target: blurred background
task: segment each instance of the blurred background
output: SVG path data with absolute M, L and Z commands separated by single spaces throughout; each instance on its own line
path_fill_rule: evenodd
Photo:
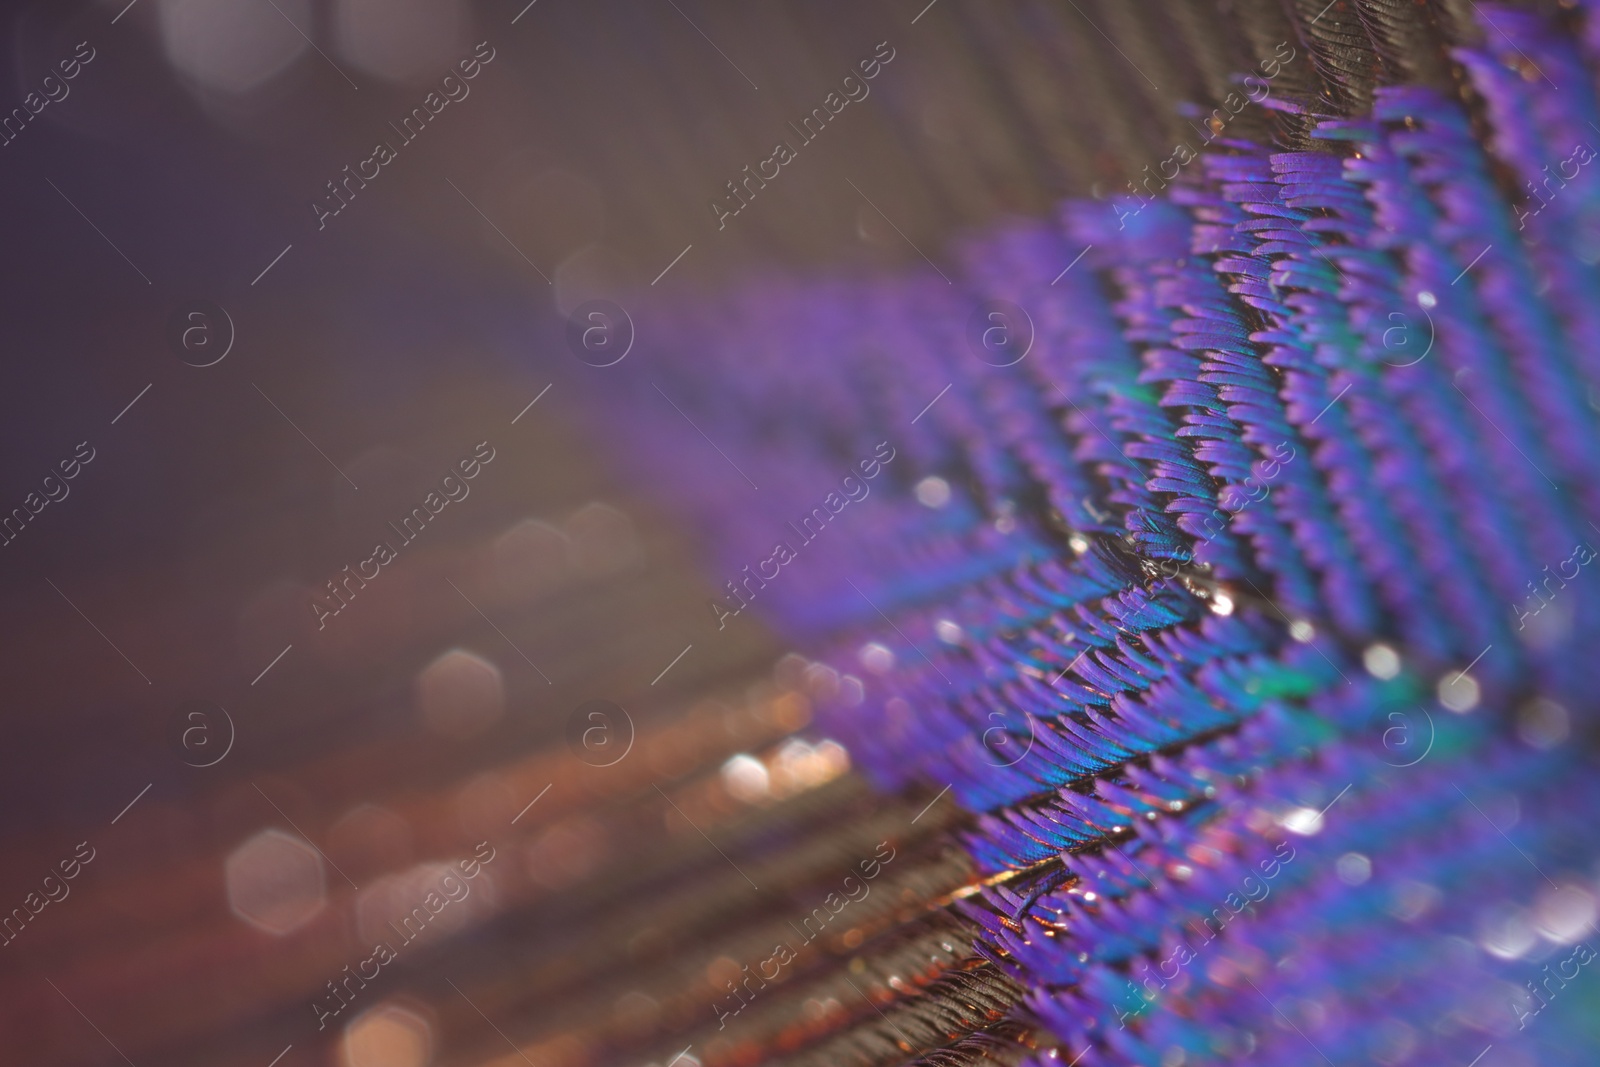
M 861 681 L 800 657 L 752 611 L 725 628 L 708 604 L 726 580 L 683 498 L 640 466 L 618 395 L 641 396 L 687 420 L 683 460 L 729 476 L 695 416 L 722 401 L 716 384 L 662 375 L 668 336 L 680 367 L 695 342 L 675 315 L 738 287 L 824 280 L 844 291 L 892 270 L 950 282 L 973 234 L 1048 216 L 1065 197 L 1108 200 L 1199 133 L 1241 72 L 1260 70 L 1280 43 L 1314 38 L 1319 50 L 1272 77 L 1275 106 L 1245 109 L 1225 136 L 1303 148 L 1314 115 L 1362 112 L 1379 80 L 1448 88 L 1481 126 L 1484 102 L 1458 84 L 1440 41 L 1469 39 L 1469 3 L 1428 2 L 1415 20 L 1367 25 L 1380 54 L 1346 48 L 1357 5 L 1306 0 L 1181 0 L 1150 12 L 1125 0 L 935 0 L 738 4 L 697 0 L 18 0 L 7 7 L 0 127 L 0 293 L 6 328 L 0 408 L 0 692 L 0 1064 L 250 1067 L 794 1063 L 1017 1062 L 1034 1038 L 1010 1011 L 1025 990 L 971 948 L 976 926 L 955 907 L 987 881 L 949 832 L 967 818 L 933 790 L 874 795 L 815 709 L 860 701 Z M 747 976 L 849 877 L 872 886 L 801 952 L 792 983 L 746 1005 Z M 941 508 L 951 486 L 918 481 L 914 499 Z M 1523 4 L 1558 21 L 1572 5 Z M 1567 732 L 1564 710 L 1538 739 Z
M 781 648 L 754 621 L 718 634 L 693 545 L 619 463 L 590 395 L 649 368 L 650 321 L 640 319 L 632 359 L 604 371 L 582 363 L 566 340 L 567 318 L 582 302 L 643 288 L 686 299 L 749 274 L 863 270 L 942 256 L 955 231 L 1089 187 L 1156 130 L 1076 151 L 1096 101 L 1051 93 L 1053 69 L 1084 63 L 1140 108 L 1157 92 L 1130 69 L 1112 70 L 1090 25 L 1070 7 L 879 4 L 536 3 L 420 0 L 122 0 L 8 7 L 0 218 L 7 350 L 0 428 L 7 529 L 0 579 L 7 607 L 0 677 L 9 705 L 0 792 L 0 882 L 15 917 L 0 970 L 0 1059 L 7 1063 L 410 1064 L 524 1060 L 558 1006 L 622 1048 L 699 1016 L 738 968 L 694 931 L 731 907 L 715 893 L 661 929 L 613 919 L 620 867 L 666 892 L 716 857 L 699 831 L 832 782 L 789 832 L 802 840 L 864 804 L 840 749 L 778 743 L 809 720 L 801 676 L 773 677 Z M 370 956 L 374 931 L 406 915 L 444 865 L 471 858 L 480 841 L 496 856 L 428 934 L 334 1020 L 312 1007 Z M 721 220 L 711 205 L 806 117 L 873 55 L 891 55 L 857 99 L 738 217 Z M 641 966 L 690 945 L 705 989 L 689 1007 L 642 983 L 561 1002 L 596 967 Z M 466 459 L 494 455 L 410 545 L 391 530 Z M 825 862 L 820 855 L 752 866 L 758 882 L 804 887 Z M 385 540 L 402 548 L 370 583 L 347 578 Z M 584 1062 L 600 1054 L 569 1037 L 536 1063 Z M 310 602 L 340 580 L 349 605 L 320 621 Z M 611 901 L 559 895 L 600 871 Z M 961 880 L 960 869 L 905 893 L 930 900 Z M 1027 126 L 1054 129 L 1051 159 L 1017 133 Z M 373 178 L 376 143 L 395 149 Z

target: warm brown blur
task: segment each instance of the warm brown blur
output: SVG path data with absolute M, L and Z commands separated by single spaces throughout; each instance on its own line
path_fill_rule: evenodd
M 1043 213 L 1063 195 L 1109 195 L 1167 152 L 1180 100 L 1207 101 L 1253 58 L 1202 0 L 1172 4 L 1176 32 L 1149 33 L 1120 0 L 732 4 L 665 0 L 580 5 L 553 0 L 53 0 L 12 6 L 5 106 L 24 109 L 0 139 L 8 360 L 0 410 L 7 508 L 88 448 L 68 496 L 42 505 L 0 558 L 7 607 L 0 675 L 7 706 L 1 798 L 0 1058 L 8 1063 L 279 1067 L 655 1063 L 743 1064 L 790 1055 L 830 1063 L 833 1034 L 865 1031 L 886 1060 L 909 1056 L 892 1002 L 936 988 L 953 1004 L 946 1040 L 995 1021 L 1018 992 L 970 951 L 969 930 L 950 907 L 975 875 L 949 835 L 950 804 L 875 797 L 810 719 L 811 698 L 839 680 L 794 658 L 756 622 L 716 629 L 699 545 L 616 455 L 592 399 L 646 362 L 649 339 L 614 380 L 592 376 L 563 343 L 563 318 L 582 300 L 646 287 L 670 300 L 769 272 L 834 271 L 944 259 L 962 232 L 1010 213 Z M 724 1028 L 717 1008 L 782 937 L 866 862 L 881 867 L 872 888 Z

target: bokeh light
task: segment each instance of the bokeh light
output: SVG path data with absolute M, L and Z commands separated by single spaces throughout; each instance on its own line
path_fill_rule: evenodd
M 302 839 L 276 829 L 265 829 L 239 845 L 224 859 L 224 872 L 229 905 L 235 916 L 268 933 L 278 936 L 289 934 L 312 920 L 327 905 L 327 890 L 322 856 Z

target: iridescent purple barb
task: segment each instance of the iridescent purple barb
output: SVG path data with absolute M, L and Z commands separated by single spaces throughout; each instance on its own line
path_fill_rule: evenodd
M 1015 222 L 965 244 L 957 291 L 928 275 L 764 285 L 701 309 L 659 308 L 661 375 L 694 400 L 694 420 L 762 486 L 757 500 L 672 412 L 642 400 L 629 408 L 635 459 L 700 521 L 722 564 L 751 558 L 876 441 L 891 440 L 899 455 L 870 500 L 838 515 L 789 580 L 758 607 L 838 683 L 818 689 L 820 723 L 884 790 L 950 790 L 973 817 L 957 835 L 990 881 L 961 907 L 983 932 L 974 950 L 1031 990 L 1021 1011 L 1063 1060 L 1098 1063 L 1469 1063 L 1491 1044 L 1513 1063 L 1590 1063 L 1593 1038 L 1582 1021 L 1600 986 L 1578 961 L 1595 938 L 1598 778 L 1591 772 L 1600 582 L 1580 566 L 1600 537 L 1600 174 L 1579 149 L 1600 143 L 1600 14 L 1583 4 L 1584 35 L 1571 40 L 1535 11 L 1480 5 L 1481 42 L 1455 50 L 1481 111 L 1422 86 L 1378 86 L 1369 116 L 1320 121 L 1303 151 L 1234 142 L 1186 169 L 1135 215 L 1096 200 L 1064 204 L 1057 222 Z M 1032 342 L 1023 360 L 998 367 L 974 341 L 973 314 Z

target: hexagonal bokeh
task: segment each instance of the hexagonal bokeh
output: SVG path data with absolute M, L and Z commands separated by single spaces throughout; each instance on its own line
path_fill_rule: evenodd
M 443 736 L 459 739 L 469 738 L 483 732 L 500 719 L 505 709 L 505 692 L 501 673 L 495 665 L 482 657 L 458 648 L 442 654 L 423 669 L 416 679 L 417 702 L 423 723 L 430 730 Z
M 424 1067 L 432 1059 L 433 1029 L 428 1020 L 416 1012 L 394 1003 L 385 1003 L 377 1006 L 356 1017 L 345 1029 L 341 1051 L 341 1060 L 344 1067 Z
M 568 534 L 541 520 L 526 519 L 513 526 L 498 537 L 493 546 L 494 571 L 496 582 L 510 597 L 530 597 L 557 587 L 567 579 L 571 568 L 573 548 Z
M 237 917 L 268 933 L 281 937 L 306 924 L 326 905 L 327 893 L 322 857 L 306 841 L 276 829 L 266 829 L 249 838 L 230 853 L 224 863 L 226 887 L 230 908 Z
M 596 576 L 608 574 L 627 568 L 639 558 L 640 549 L 633 521 L 623 512 L 608 504 L 596 501 L 588 503 L 568 516 L 562 523 L 572 546 L 574 563 L 582 572 Z
M 238 94 L 255 90 L 281 73 L 307 49 L 307 42 L 294 28 L 307 23 L 311 13 L 307 0 L 285 0 L 279 13 L 264 5 L 242 8 L 225 0 L 165 0 L 157 7 L 161 36 L 167 57 L 175 69 L 208 89 Z

